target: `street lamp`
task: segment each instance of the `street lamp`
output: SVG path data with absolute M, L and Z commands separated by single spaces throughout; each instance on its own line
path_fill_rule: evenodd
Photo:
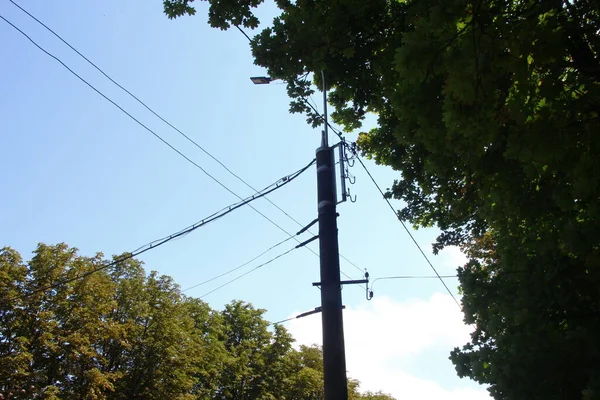
M 262 77 L 252 77 L 250 78 L 251 80 L 254 84 L 268 84 L 275 79 L 273 79 L 269 77 L 260 76 Z

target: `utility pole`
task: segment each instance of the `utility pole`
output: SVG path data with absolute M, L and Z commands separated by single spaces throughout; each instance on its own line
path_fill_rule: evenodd
M 324 400 L 348 400 L 343 322 L 338 237 L 336 204 L 337 204 L 334 148 L 328 146 L 327 111 L 327 105 L 325 77 L 321 71 L 323 83 L 324 109 L 324 129 L 322 133 L 321 145 L 316 151 L 317 184 L 320 263 L 320 276 L 323 342 L 324 382 Z
M 330 147 L 328 143 L 327 97 L 325 74 L 321 71 L 323 87 L 323 101 L 324 111 L 323 116 L 324 128 L 322 134 L 320 147 L 316 151 L 317 182 L 318 196 L 318 218 L 302 229 L 299 233 L 304 232 L 317 222 L 319 226 L 319 235 L 297 246 L 303 246 L 318 237 L 320 253 L 320 282 L 313 282 L 313 286 L 321 287 L 321 306 L 310 312 L 301 314 L 295 318 L 322 312 L 323 347 L 324 387 L 324 400 L 348 400 L 346 368 L 342 310 L 343 310 L 341 291 L 342 285 L 355 284 L 367 284 L 367 299 L 370 300 L 368 288 L 368 273 L 363 280 L 340 280 L 340 270 L 338 240 L 337 217 L 336 207 L 338 203 L 337 199 L 334 148 L 339 146 L 340 154 L 340 175 L 342 187 L 342 202 L 351 197 L 345 188 L 344 159 L 343 155 L 345 143 Z M 260 76 L 250 78 L 254 84 L 269 84 L 274 78 Z

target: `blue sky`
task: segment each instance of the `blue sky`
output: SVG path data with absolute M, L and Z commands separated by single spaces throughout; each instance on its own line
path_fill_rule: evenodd
M 87 255 L 102 251 L 106 256 L 129 251 L 193 223 L 238 200 L 30 43 L 27 39 L 0 19 L 0 132 L 2 151 L 3 193 L 0 197 L 0 246 L 12 246 L 27 258 L 38 242 L 51 243 L 65 242 Z M 262 188 L 309 163 L 319 143 L 319 131 L 308 126 L 301 115 L 290 115 L 284 84 L 254 86 L 248 78 L 265 72 L 254 65 L 246 39 L 239 32 L 211 29 L 206 22 L 207 3 L 199 2 L 197 17 L 168 20 L 162 13 L 162 3 L 142 1 L 61 2 L 19 2 L 115 79 L 256 188 Z M 247 206 L 186 236 L 140 256 L 147 268 L 172 276 L 184 289 L 242 264 L 287 236 Z M 358 179 L 352 190 L 358 202 L 339 205 L 340 252 L 374 278 L 393 275 L 431 275 L 431 270 L 358 164 L 351 171 Z M 319 292 L 310 284 L 318 279 L 318 258 L 301 248 L 205 298 L 215 309 L 236 298 L 267 309 L 266 318 L 277 321 L 318 306 Z M 136 102 L 10 2 L 0 3 L 0 13 L 100 90 L 242 197 L 254 194 L 247 187 Z M 434 305 L 445 292 L 439 280 L 378 280 L 374 295 L 401 307 L 426 302 L 434 314 L 409 313 L 415 321 L 398 321 L 402 329 L 418 329 L 448 312 Z M 481 397 L 482 388 L 457 378 L 447 357 L 451 346 L 464 344 L 464 335 L 453 345 L 437 340 L 409 362 L 400 358 L 393 364 L 408 374 L 440 385 L 449 400 L 464 387 Z M 316 175 L 313 168 L 269 198 L 302 223 L 316 219 Z M 348 310 L 370 310 L 375 315 L 383 315 L 364 300 L 365 291 L 353 285 L 342 291 Z M 300 227 L 267 202 L 259 199 L 254 206 L 291 233 Z M 430 258 L 441 274 L 452 274 L 461 257 L 456 251 Z M 400 173 L 365 162 L 383 188 L 389 187 Z M 413 233 L 428 254 L 437 232 L 431 228 Z M 198 297 L 237 275 L 185 292 Z M 244 272 L 293 246 L 290 241 L 239 272 Z M 358 280 L 362 273 L 342 259 L 342 270 Z M 300 336 L 312 323 L 297 320 L 292 331 Z M 269 3 L 260 12 L 267 24 L 276 11 Z M 432 329 L 444 333 L 449 327 L 433 323 Z M 457 281 L 450 279 L 447 284 L 456 292 Z M 453 320 L 461 330 L 460 313 Z M 385 314 L 384 320 L 401 318 Z

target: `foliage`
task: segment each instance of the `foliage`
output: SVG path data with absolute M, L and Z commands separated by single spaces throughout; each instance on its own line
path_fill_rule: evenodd
M 461 245 L 470 256 L 470 262 L 459 270 L 465 320 L 477 326 L 470 342 L 451 354 L 459 374 L 490 385 L 490 390 L 496 399 L 529 398 L 533 399 L 596 398 L 600 395 L 600 353 L 595 341 L 600 334 L 600 247 L 596 236 L 600 225 L 600 113 L 600 2 L 589 0 L 505 0 L 477 1 L 459 0 L 365 1 L 277 0 L 281 12 L 272 23 L 253 38 L 252 49 L 257 64 L 266 67 L 271 76 L 287 80 L 292 112 L 305 112 L 311 124 L 321 123 L 304 99 L 312 92 L 309 74 L 320 88 L 320 71 L 325 70 L 334 120 L 350 131 L 360 128 L 366 113 L 376 114 L 379 126 L 359 135 L 358 146 L 365 155 L 400 172 L 387 195 L 405 201 L 399 216 L 417 226 L 438 226 L 442 232 L 434 245 L 435 252 L 448 245 Z M 209 0 L 211 25 L 221 28 L 239 24 L 258 3 Z M 193 10 L 191 0 L 164 1 L 166 13 L 174 18 L 173 5 L 183 4 Z
M 132 259 L 117 264 L 109 270 L 99 269 L 106 262 L 101 254 L 91 257 L 80 256 L 75 249 L 63 244 L 52 246 L 39 244 L 31 261 L 25 263 L 17 252 L 9 248 L 0 249 L 0 399 L 93 400 L 157 399 L 314 400 L 322 399 L 323 384 L 322 355 L 320 348 L 302 346 L 298 351 L 292 348 L 293 339 L 283 326 L 272 326 L 262 317 L 265 311 L 240 301 L 233 301 L 221 311 L 214 310 L 201 300 L 184 296 L 171 278 L 153 272 L 146 274 L 140 262 Z M 357 399 L 370 398 L 357 394 L 357 383 L 351 383 Z

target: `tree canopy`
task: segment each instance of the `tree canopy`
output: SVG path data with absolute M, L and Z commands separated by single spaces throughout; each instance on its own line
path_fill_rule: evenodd
M 14 249 L 0 248 L 0 399 L 23 400 L 39 399 L 52 400 L 162 400 L 166 399 L 185 400 L 318 400 L 323 398 L 322 352 L 320 348 L 302 346 L 296 351 L 292 346 L 294 340 L 282 325 L 271 326 L 263 317 L 265 311 L 240 301 L 232 301 L 221 311 L 212 309 L 204 301 L 183 295 L 171 278 L 153 272 L 146 274 L 141 263 L 134 259 L 120 262 L 110 269 L 97 270 L 107 263 L 101 253 L 88 258 L 77 254 L 77 249 L 61 244 L 54 246 L 39 244 L 30 262 L 25 262 Z M 358 381 L 350 381 L 349 392 L 354 400 L 374 399 L 393 400 L 391 396 L 358 392 Z
M 357 141 L 361 153 L 399 172 L 387 195 L 405 202 L 398 215 L 418 227 L 436 226 L 442 231 L 433 247 L 435 252 L 450 244 L 463 247 L 470 261 L 459 269 L 465 321 L 476 326 L 470 342 L 450 355 L 459 375 L 490 385 L 490 392 L 496 399 L 588 399 L 600 397 L 600 347 L 595 343 L 600 335 L 600 248 L 598 238 L 600 210 L 600 28 L 600 2 L 589 0 L 475 0 L 374 0 L 370 1 L 276 0 L 281 13 L 250 42 L 256 64 L 265 67 L 271 76 L 287 80 L 292 112 L 304 112 L 312 125 L 321 121 L 304 99 L 321 84 L 320 71 L 325 71 L 333 119 L 349 132 L 360 131 Z M 260 23 L 252 11 L 262 0 L 240 2 L 233 0 L 209 0 L 209 23 L 216 28 L 257 28 Z M 165 13 L 172 18 L 194 13 L 193 0 L 164 0 Z M 378 123 L 372 130 L 360 132 L 366 114 L 376 114 Z

